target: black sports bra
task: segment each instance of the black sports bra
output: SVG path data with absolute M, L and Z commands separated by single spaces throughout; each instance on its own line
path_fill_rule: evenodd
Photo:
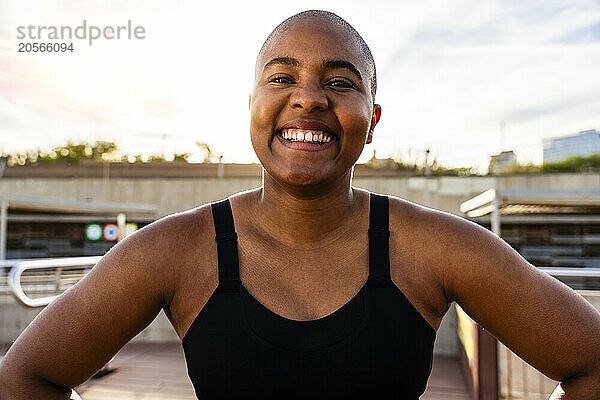
M 351 300 L 335 312 L 317 320 L 299 321 L 288 319 L 272 312 L 247 292 L 239 278 L 237 239 L 229 200 L 212 204 L 218 255 L 219 284 L 188 330 L 182 341 L 189 376 L 199 399 L 392 399 L 417 399 L 424 392 L 431 369 L 435 331 L 391 280 L 389 254 L 389 205 L 387 196 L 370 194 L 369 275 L 367 282 Z

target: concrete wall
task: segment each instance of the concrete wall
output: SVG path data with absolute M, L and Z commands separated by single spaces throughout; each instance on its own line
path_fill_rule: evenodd
M 158 207 L 158 215 L 162 216 L 226 197 L 233 193 L 257 187 L 261 184 L 260 178 L 246 177 L 231 177 L 227 178 L 117 178 L 108 180 L 100 178 L 10 178 L 0 179 L 0 192 L 81 199 L 103 200 L 127 203 L 138 203 L 153 204 Z M 425 205 L 453 213 L 459 213 L 459 206 L 461 202 L 492 187 L 500 189 L 511 188 L 558 188 L 567 189 L 600 187 L 600 173 L 574 174 L 543 174 L 491 177 L 420 177 L 391 177 L 359 176 L 354 179 L 355 186 L 382 193 L 395 195 Z

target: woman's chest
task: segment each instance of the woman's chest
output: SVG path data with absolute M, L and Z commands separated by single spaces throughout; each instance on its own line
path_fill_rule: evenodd
M 241 240 L 238 245 L 239 253 L 240 279 L 247 291 L 258 301 L 270 310 L 279 315 L 292 320 L 314 320 L 328 315 L 340 308 L 356 295 L 367 280 L 369 273 L 368 243 L 356 240 L 343 250 L 330 247 L 323 247 L 315 249 L 296 249 L 274 244 L 270 246 L 254 246 Z

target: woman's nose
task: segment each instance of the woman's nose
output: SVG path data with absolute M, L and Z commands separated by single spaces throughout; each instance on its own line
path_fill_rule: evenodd
M 290 105 L 294 108 L 302 108 L 308 112 L 317 111 L 325 111 L 328 107 L 328 99 L 323 88 L 315 84 L 311 84 L 298 87 L 290 97 Z

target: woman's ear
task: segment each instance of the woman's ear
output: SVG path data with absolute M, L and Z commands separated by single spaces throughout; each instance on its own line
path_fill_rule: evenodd
M 373 131 L 375 127 L 379 121 L 381 116 L 381 106 L 378 104 L 374 104 L 373 112 L 372 116 L 371 123 L 367 138 L 366 143 L 367 144 L 371 143 L 373 134 Z

